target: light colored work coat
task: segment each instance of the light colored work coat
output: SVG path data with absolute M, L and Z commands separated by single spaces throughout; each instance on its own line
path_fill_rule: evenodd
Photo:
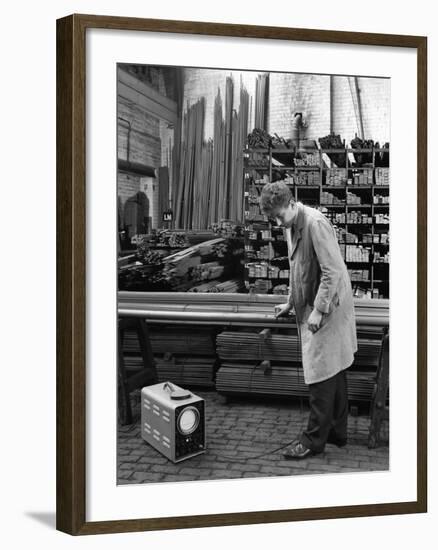
M 342 257 L 334 228 L 329 221 L 320 211 L 297 202 L 298 211 L 292 227 L 284 230 L 288 243 L 290 271 L 290 292 L 288 300 L 294 307 L 301 340 L 304 379 L 306 384 L 312 384 L 328 379 L 352 364 L 357 347 L 357 338 L 352 288 L 346 265 Z M 314 307 L 323 313 L 320 329 L 313 334 L 308 328 L 307 320 Z

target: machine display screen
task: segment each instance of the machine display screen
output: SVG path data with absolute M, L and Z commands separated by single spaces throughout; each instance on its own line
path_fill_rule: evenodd
M 193 407 L 188 407 L 183 410 L 179 416 L 178 421 L 178 428 L 181 434 L 190 434 L 195 430 L 198 425 L 199 421 L 199 414 L 198 410 Z

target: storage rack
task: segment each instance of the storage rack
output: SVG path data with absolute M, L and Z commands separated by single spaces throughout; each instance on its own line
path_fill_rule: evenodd
M 259 195 L 266 181 L 282 180 L 290 186 L 295 199 L 322 210 L 334 225 L 339 236 L 338 241 L 356 293 L 358 287 L 370 292 L 373 298 L 389 298 L 389 166 L 377 166 L 377 154 L 384 153 L 389 156 L 389 148 L 357 149 L 301 149 L 295 150 L 246 148 L 243 153 L 244 159 L 244 182 L 245 196 L 243 217 L 245 221 L 245 247 L 246 251 L 245 266 L 246 286 L 250 291 L 259 279 L 268 279 L 274 284 L 288 283 L 288 277 L 274 278 L 270 276 L 250 276 L 249 265 L 251 261 L 259 259 L 271 266 L 278 265 L 288 270 L 287 244 L 282 234 L 283 230 L 256 210 L 256 201 L 251 205 L 251 196 Z M 372 162 L 361 166 L 354 166 L 353 154 L 371 154 Z M 368 259 L 351 260 L 351 245 L 368 254 Z M 258 248 L 270 241 L 270 257 L 256 257 Z M 327 155 L 334 155 L 345 160 L 343 166 L 334 166 Z M 314 165 L 297 165 L 296 157 L 310 158 Z M 272 236 L 262 239 L 260 235 L 263 229 Z M 255 256 L 250 254 L 250 247 L 255 247 Z M 350 202 L 355 195 L 359 203 Z M 250 239 L 256 231 L 257 239 Z M 369 276 L 363 278 L 364 270 Z M 328 197 L 336 203 L 326 201 Z M 279 256 L 284 260 L 275 260 Z

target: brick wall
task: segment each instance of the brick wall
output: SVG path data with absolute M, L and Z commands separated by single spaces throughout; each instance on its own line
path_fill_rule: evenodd
M 270 78 L 269 132 L 287 138 L 291 137 L 293 115 L 296 111 L 305 113 L 308 125 L 300 133 L 301 138 L 314 139 L 329 134 L 330 124 L 330 77 L 323 75 L 314 75 L 271 73 Z
M 165 165 L 169 155 L 169 149 L 172 145 L 174 130 L 165 122 L 151 115 L 142 107 L 120 96 L 118 96 L 118 116 L 130 122 L 131 126 L 130 131 L 127 122 L 118 120 L 118 159 L 127 160 L 156 168 Z M 154 67 L 137 67 L 128 65 L 123 68 L 141 82 L 146 83 L 165 96 L 173 96 L 173 90 L 169 78 L 167 78 L 167 87 L 164 70 Z M 118 203 L 119 213 L 122 219 L 126 201 L 142 189 L 141 176 L 124 171 L 118 171 Z M 129 160 L 128 157 L 128 131 L 129 133 Z
M 358 78 L 362 111 L 364 134 L 365 139 L 372 139 L 382 144 L 390 139 L 390 79 Z M 346 141 L 348 145 L 358 131 L 358 125 L 354 109 L 351 91 L 347 77 L 333 76 L 333 131 L 340 134 Z
M 333 98 L 330 102 L 330 77 L 325 75 L 290 74 L 285 73 L 270 73 L 269 132 L 287 138 L 291 137 L 293 112 L 303 112 L 307 114 L 307 127 L 302 130 L 302 138 L 315 139 L 327 135 L 330 131 L 330 109 L 333 104 L 333 132 L 341 134 L 348 144 L 358 130 L 348 78 L 341 76 L 333 76 Z M 232 75 L 234 83 L 234 108 L 238 108 L 240 84 L 241 78 L 252 99 L 249 127 L 253 129 L 255 84 L 258 72 L 248 71 L 233 71 L 209 69 L 185 69 L 184 86 L 184 107 L 195 102 L 201 97 L 206 98 L 206 112 L 204 132 L 205 140 L 213 135 L 214 99 L 219 88 L 223 102 L 225 98 L 225 85 L 226 77 Z M 386 79 L 366 78 L 358 78 L 360 88 L 365 138 L 381 142 L 390 141 L 389 131 L 390 117 L 390 81 Z

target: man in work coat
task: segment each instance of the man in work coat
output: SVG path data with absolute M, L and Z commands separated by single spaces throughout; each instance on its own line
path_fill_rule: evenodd
M 294 309 L 301 342 L 302 362 L 305 382 L 308 386 L 310 411 L 307 427 L 284 453 L 286 459 L 301 459 L 323 451 L 326 443 L 344 446 L 347 442 L 347 426 L 348 406 L 347 383 L 345 370 L 353 363 L 357 342 L 353 296 L 349 275 L 338 244 L 335 231 L 328 219 L 318 210 L 295 201 L 288 186 L 280 181 L 264 185 L 260 200 L 261 210 L 285 229 L 287 239 L 290 270 L 290 292 L 287 303 L 279 306 L 277 316 L 284 316 Z

